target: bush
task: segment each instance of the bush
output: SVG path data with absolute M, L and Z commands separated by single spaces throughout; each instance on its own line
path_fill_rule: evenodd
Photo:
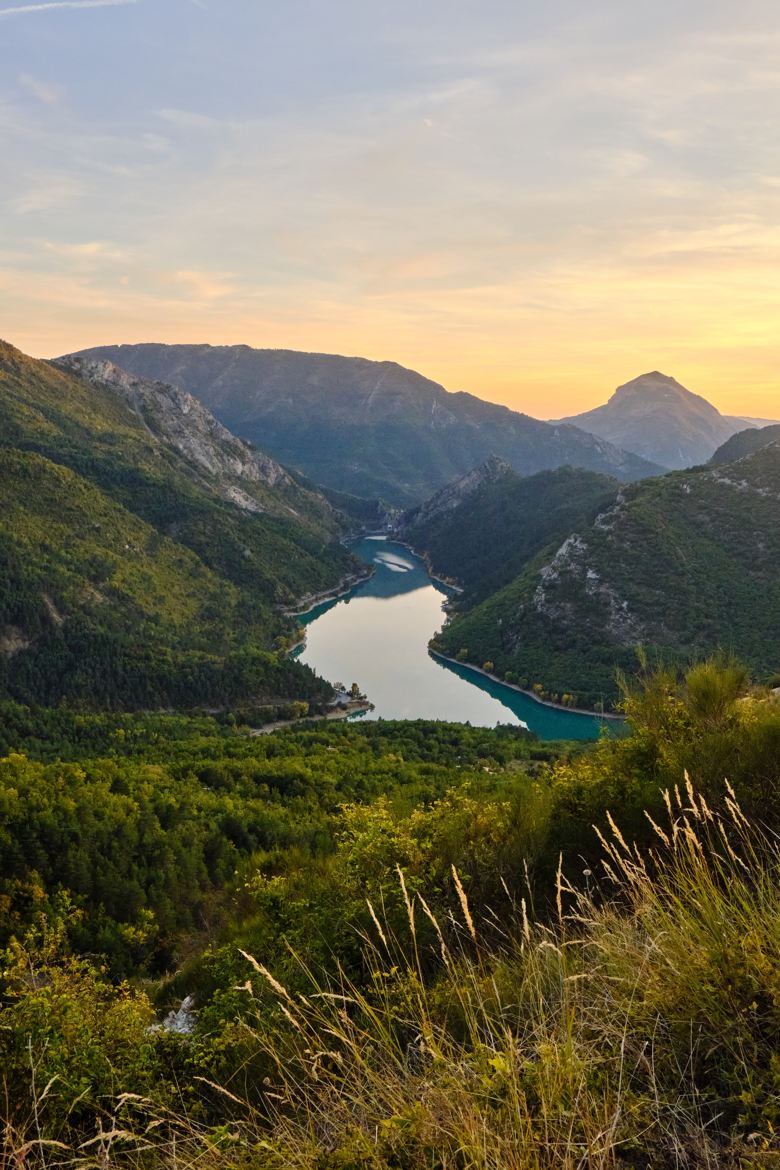
M 642 852 L 627 844 L 616 825 L 603 839 L 603 862 L 589 889 L 557 882 L 558 917 L 554 928 L 530 925 L 525 902 L 517 906 L 503 946 L 485 946 L 460 879 L 454 872 L 452 912 L 458 930 L 432 915 L 422 890 L 415 895 L 401 876 L 399 894 L 407 915 L 404 935 L 373 912 L 372 941 L 363 950 L 370 983 L 311 984 L 303 995 L 287 992 L 261 964 L 249 959 L 250 993 L 262 1004 L 277 1000 L 278 1033 L 270 1045 L 267 1034 L 255 1038 L 276 1069 L 266 1103 L 272 1128 L 265 1138 L 269 1166 L 406 1168 L 463 1166 L 476 1170 L 683 1165 L 760 1166 L 779 1151 L 774 1131 L 780 1114 L 780 1067 L 776 1044 L 780 1023 L 780 853 L 776 843 L 749 824 L 727 792 L 722 818 L 691 788 L 668 797 L 666 826 L 654 828 L 656 848 Z M 432 934 L 438 956 L 439 977 L 432 980 L 422 964 L 421 928 Z

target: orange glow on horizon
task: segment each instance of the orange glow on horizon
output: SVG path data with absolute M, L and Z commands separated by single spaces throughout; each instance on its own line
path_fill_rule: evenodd
M 519 355 L 487 346 L 442 352 L 413 339 L 344 330 L 314 328 L 253 330 L 251 326 L 194 330 L 185 321 L 172 320 L 135 329 L 118 323 L 115 328 L 53 329 L 42 337 L 39 331 L 9 330 L 5 339 L 36 358 L 46 358 L 97 345 L 154 341 L 172 344 L 251 345 L 258 348 L 277 348 L 341 354 L 397 363 L 438 382 L 451 392 L 464 391 L 541 419 L 556 419 L 583 412 L 605 403 L 618 386 L 654 368 L 676 378 L 683 386 L 707 399 L 723 413 L 780 420 L 780 378 L 774 352 L 751 354 L 725 347 L 714 354 L 673 347 L 633 345 L 630 340 L 607 348 L 583 338 L 561 346 L 560 354 L 550 356 L 520 345 Z
M 464 391 L 546 420 L 576 414 L 605 402 L 617 386 L 652 369 L 662 370 L 727 414 L 780 419 L 780 343 L 776 332 L 780 306 L 780 241 L 774 241 L 777 266 L 751 248 L 737 263 L 733 256 L 715 257 L 705 264 L 700 256 L 676 266 L 658 262 L 638 275 L 626 264 L 600 270 L 583 266 L 559 273 L 536 274 L 534 292 L 515 283 L 466 288 L 403 283 L 380 291 L 337 289 L 325 300 L 320 286 L 279 288 L 232 283 L 221 273 L 141 271 L 112 288 L 94 280 L 91 272 L 0 272 L 0 294 L 10 306 L 2 325 L 6 339 L 33 356 L 48 357 L 94 345 L 139 342 L 234 344 L 336 353 L 398 362 L 455 391 Z

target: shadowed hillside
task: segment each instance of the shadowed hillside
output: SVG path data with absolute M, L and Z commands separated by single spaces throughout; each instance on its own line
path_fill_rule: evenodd
M 145 345 L 100 346 L 83 354 L 109 360 L 139 376 L 172 382 L 196 395 L 228 428 L 325 486 L 361 496 L 378 496 L 397 506 L 413 505 L 491 456 L 498 455 L 524 474 L 568 464 L 631 480 L 656 473 L 660 468 L 570 425 L 546 423 L 464 393 L 449 393 L 440 385 L 395 363 L 281 350 L 257 350 L 244 346 Z
M 780 627 L 780 445 L 770 445 L 733 464 L 674 473 L 625 488 L 591 523 L 581 523 L 526 566 L 517 579 L 471 610 L 458 611 L 434 643 L 437 648 L 480 665 L 487 659 L 513 680 L 557 697 L 567 692 L 586 705 L 617 699 L 616 667 L 631 671 L 637 668 L 636 648 L 640 645 L 680 663 L 720 648 L 741 655 L 759 676 L 775 672 L 780 664 L 777 632 Z

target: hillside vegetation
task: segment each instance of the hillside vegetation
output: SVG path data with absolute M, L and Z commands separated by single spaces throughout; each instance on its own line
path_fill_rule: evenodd
M 395 363 L 282 350 L 258 350 L 245 346 L 169 345 L 143 344 L 97 347 L 82 356 L 108 360 L 138 376 L 171 382 L 197 396 L 224 424 L 316 482 L 358 496 L 377 496 L 400 508 L 414 505 L 493 455 L 499 455 L 524 475 L 570 463 L 629 481 L 657 473 L 661 468 L 573 426 L 546 423 L 465 393 L 449 393 L 441 385 Z
M 721 446 L 713 455 L 710 461 L 713 465 L 729 463 L 753 453 L 770 444 L 780 442 L 780 424 L 743 430 L 734 435 Z
M 89 381 L 28 358 L 5 344 L 0 349 L 0 496 L 0 548 L 4 585 L 0 601 L 0 692 L 26 701 L 134 707 L 225 705 L 242 699 L 256 702 L 302 698 L 321 702 L 330 690 L 299 665 L 282 662 L 272 650 L 291 641 L 294 627 L 279 611 L 304 594 L 332 586 L 355 566 L 339 542 L 341 522 L 325 500 L 298 486 L 279 468 L 281 483 L 248 474 L 252 454 L 242 447 L 247 470 L 236 464 L 236 440 L 226 433 L 205 433 L 206 418 L 177 413 L 179 432 L 190 440 L 189 452 L 160 424 L 155 430 L 109 379 Z M 220 452 L 233 471 L 212 463 Z M 229 496 L 242 483 L 241 506 Z M 165 402 L 165 388 L 157 388 L 155 402 Z M 212 465 L 194 457 L 209 454 Z
M 9 1165 L 86 1167 L 343 1170 L 485 1170 L 567 1168 L 771 1167 L 777 1158 L 778 916 L 777 787 L 780 782 L 780 707 L 733 663 L 703 663 L 683 677 L 651 674 L 624 695 L 631 735 L 576 752 L 540 745 L 515 727 L 489 731 L 443 724 L 332 726 L 253 741 L 228 724 L 169 716 L 77 715 L 0 706 L 4 741 L 15 749 L 0 765 L 3 951 L 0 979 L 0 1050 L 4 1079 L 2 1149 Z M 183 1034 L 154 1027 L 155 1018 L 193 992 L 197 1014 Z
M 622 489 L 616 501 L 589 523 L 579 523 L 563 540 L 528 563 L 517 578 L 476 607 L 459 609 L 432 645 L 448 654 L 479 665 L 489 660 L 499 674 L 557 699 L 567 694 L 581 705 L 612 704 L 618 698 L 615 669 L 637 670 L 637 647 L 681 665 L 720 648 L 740 655 L 760 677 L 775 673 L 780 665 L 777 637 L 780 617 L 780 446 L 771 444 L 733 465 L 675 473 Z
M 402 515 L 398 529 L 399 536 L 425 555 L 436 573 L 454 580 L 466 590 L 465 605 L 476 604 L 515 578 L 531 558 L 555 540 L 562 540 L 578 525 L 589 522 L 614 500 L 619 487 L 616 481 L 600 474 L 566 467 L 522 478 L 502 461 L 493 460 L 443 490 L 425 504 Z

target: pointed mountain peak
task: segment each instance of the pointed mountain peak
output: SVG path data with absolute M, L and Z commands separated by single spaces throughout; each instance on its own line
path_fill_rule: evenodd
M 654 409 L 667 405 L 671 408 L 677 408 L 681 403 L 708 414 L 719 417 L 720 412 L 705 399 L 689 390 L 673 377 L 656 370 L 643 374 L 618 387 L 610 399 L 608 405 L 617 406 L 629 403 L 633 405 L 644 404 Z
M 744 427 L 744 421 L 726 417 L 703 397 L 690 391 L 672 376 L 653 369 L 619 386 L 606 403 L 580 415 L 565 420 L 610 442 L 667 468 L 677 469 L 707 462 L 716 449 L 738 430 Z

